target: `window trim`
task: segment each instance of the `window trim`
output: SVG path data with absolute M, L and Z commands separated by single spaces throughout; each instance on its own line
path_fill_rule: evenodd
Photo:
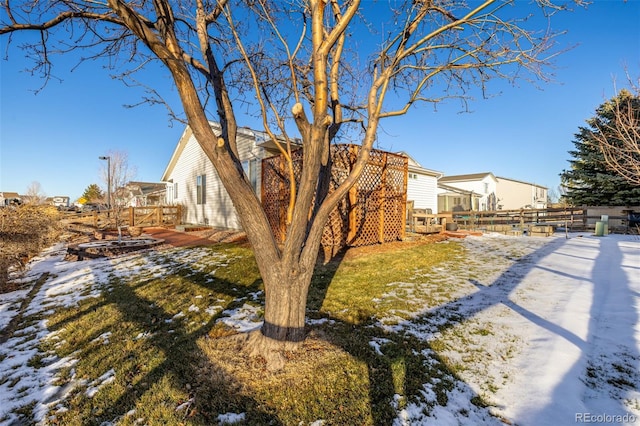
M 196 205 L 202 205 L 206 204 L 206 174 L 196 175 Z
M 258 160 L 254 158 L 255 159 L 250 159 L 242 161 L 242 165 L 244 172 L 248 179 L 255 193 L 257 193 L 258 189 Z

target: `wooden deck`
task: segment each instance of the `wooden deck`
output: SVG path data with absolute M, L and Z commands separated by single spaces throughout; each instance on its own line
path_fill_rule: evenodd
M 453 223 L 452 215 L 447 213 L 443 214 L 433 214 L 424 212 L 422 209 L 415 209 L 408 213 L 408 224 L 409 232 L 423 233 L 426 234 L 439 233 L 445 231 L 447 223 Z

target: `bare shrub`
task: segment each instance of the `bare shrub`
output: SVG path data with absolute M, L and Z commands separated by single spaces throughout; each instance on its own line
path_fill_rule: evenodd
M 15 288 L 10 283 L 11 272 L 18 272 L 22 271 L 30 259 L 39 253 L 42 249 L 51 244 L 59 238 L 62 229 L 59 218 L 59 213 L 55 207 L 39 205 L 24 205 L 13 208 L 6 208 L 0 209 L 0 293 L 11 291 Z

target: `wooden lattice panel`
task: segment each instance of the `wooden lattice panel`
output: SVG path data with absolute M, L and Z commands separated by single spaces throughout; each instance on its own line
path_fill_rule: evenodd
M 377 150 L 373 150 L 360 178 L 344 199 L 340 201 L 331 214 L 323 230 L 322 247 L 331 247 L 333 251 L 346 246 L 361 246 L 398 240 L 404 237 L 407 175 L 407 157 Z M 262 203 L 276 238 L 283 242 L 286 234 L 286 214 L 289 198 L 289 176 L 283 156 L 276 156 L 262 160 Z M 355 161 L 359 147 L 355 145 L 333 145 L 331 150 L 332 162 L 330 192 L 343 182 L 348 175 Z M 294 153 L 294 172 L 296 180 L 299 179 L 302 162 L 302 149 Z

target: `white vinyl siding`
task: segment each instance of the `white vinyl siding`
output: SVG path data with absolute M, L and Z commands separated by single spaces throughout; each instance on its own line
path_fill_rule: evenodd
M 164 179 L 180 184 L 180 190 L 174 189 L 174 198 L 173 203 L 184 205 L 186 212 L 185 223 L 200 224 L 229 229 L 241 229 L 240 221 L 230 198 L 211 162 L 206 156 L 192 134 L 185 144 L 170 172 Z M 241 161 L 254 160 L 255 168 L 255 179 L 250 178 L 250 182 L 255 182 L 257 194 L 260 198 L 261 170 L 261 160 L 264 154 L 264 149 L 255 145 L 253 137 L 239 132 L 238 139 L 238 153 Z M 197 176 L 206 176 L 206 181 L 204 197 L 205 203 L 198 205 L 197 182 Z
M 430 209 L 434 214 L 438 212 L 437 203 L 437 178 L 434 176 L 427 175 L 411 171 L 408 173 L 407 186 L 407 200 L 409 201 L 414 200 L 414 208 L 423 209 Z
M 481 196 L 479 200 L 474 202 L 479 204 L 472 207 L 481 211 L 490 210 L 491 199 L 494 199 L 497 194 L 496 187 L 496 182 L 491 174 L 486 174 L 482 179 L 474 180 L 467 180 L 453 181 L 447 180 L 443 183 L 450 186 L 467 191 L 473 192 L 473 194 Z
M 501 177 L 498 177 L 497 189 L 500 199 L 499 203 L 504 210 L 527 208 L 546 208 L 547 204 L 547 188 L 530 183 L 513 180 Z

